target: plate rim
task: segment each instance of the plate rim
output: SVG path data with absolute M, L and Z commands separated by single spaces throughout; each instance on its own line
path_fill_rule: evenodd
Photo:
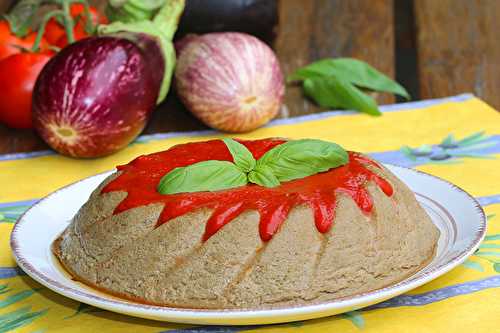
M 313 313 L 322 312 L 334 309 L 351 307 L 355 309 L 367 306 L 397 296 L 424 284 L 448 272 L 466 260 L 479 246 L 485 237 L 487 227 L 486 214 L 476 198 L 460 187 L 443 178 L 412 168 L 386 163 L 381 163 L 387 167 L 401 169 L 434 179 L 443 183 L 462 194 L 471 203 L 479 217 L 479 224 L 472 241 L 464 250 L 442 263 L 436 265 L 418 277 L 417 274 L 428 268 L 428 264 L 410 276 L 403 280 L 385 287 L 370 291 L 340 298 L 333 301 L 327 301 L 303 305 L 292 305 L 258 309 L 254 308 L 224 309 L 209 309 L 181 308 L 144 304 L 123 299 L 106 298 L 100 295 L 75 289 L 71 286 L 57 281 L 41 272 L 28 261 L 20 252 L 21 247 L 17 238 L 18 230 L 26 223 L 25 216 L 35 207 L 44 203 L 56 194 L 91 178 L 110 174 L 116 170 L 108 170 L 73 182 L 50 193 L 35 203 L 19 217 L 15 223 L 10 236 L 10 245 L 14 259 L 21 269 L 29 276 L 52 291 L 74 300 L 114 312 L 125 313 L 129 315 L 163 321 L 191 323 L 198 323 L 204 320 L 217 319 L 217 323 L 223 320 L 250 320 L 258 318 L 277 318 L 281 316 L 306 316 Z M 247 323 L 237 324 L 231 323 L 231 325 L 244 325 Z M 272 322 L 284 322 L 278 320 Z M 194 315 L 196 320 L 192 321 Z

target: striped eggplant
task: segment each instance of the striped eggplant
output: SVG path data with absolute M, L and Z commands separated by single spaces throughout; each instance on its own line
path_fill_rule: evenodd
M 183 0 L 167 0 L 153 19 L 134 22 L 116 22 L 99 28 L 100 35 L 81 40 L 66 47 L 48 62 L 40 74 L 35 85 L 33 99 L 33 119 L 34 127 L 43 139 L 56 151 L 74 157 L 91 158 L 110 154 L 126 146 L 137 137 L 143 129 L 156 105 L 164 99 L 168 90 L 172 73 L 175 63 L 175 51 L 172 44 L 172 38 L 184 5 Z
M 185 105 L 192 113 L 206 124 L 220 130 L 230 132 L 246 132 L 263 125 L 276 116 L 282 103 L 284 92 L 283 76 L 277 59 L 272 50 L 264 43 L 252 36 L 242 33 L 229 32 L 225 33 L 211 33 L 199 36 L 193 35 L 188 35 L 176 43 L 178 61 L 175 73 L 175 85 L 177 93 Z

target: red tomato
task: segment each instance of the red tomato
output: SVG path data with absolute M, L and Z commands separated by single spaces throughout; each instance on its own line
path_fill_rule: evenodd
M 32 94 L 35 82 L 41 70 L 51 57 L 50 53 L 17 53 L 6 58 L 0 61 L 0 121 L 13 128 L 32 128 L 31 110 L 32 106 Z
M 48 22 L 45 28 L 44 37 L 50 45 L 55 45 L 58 40 L 64 35 L 65 35 L 65 31 L 64 27 L 60 24 L 53 18 L 48 21 Z
M 0 21 L 0 60 L 14 54 L 19 53 L 24 49 L 28 50 L 31 49 L 36 38 L 36 32 L 32 32 L 23 38 L 20 38 L 16 36 L 10 31 L 10 27 L 7 21 Z M 42 50 L 46 50 L 47 46 L 45 39 L 42 39 L 40 47 Z

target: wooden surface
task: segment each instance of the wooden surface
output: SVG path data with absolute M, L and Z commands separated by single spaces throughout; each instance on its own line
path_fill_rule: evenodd
M 473 92 L 496 108 L 500 110 L 500 94 L 498 93 L 500 84 L 500 0 L 477 0 L 473 1 L 465 0 L 417 0 L 415 4 L 415 16 L 418 29 L 417 34 L 417 47 L 421 98 L 441 97 L 464 92 Z
M 388 0 L 369 1 L 363 0 L 313 0 L 309 1 L 297 0 L 281 0 L 279 4 L 279 20 L 277 37 L 274 46 L 285 75 L 315 60 L 327 57 L 355 57 L 366 61 L 390 76 L 394 78 L 394 61 L 393 2 Z M 280 116 L 286 117 L 318 112 L 318 108 L 304 99 L 300 86 L 288 86 L 286 92 L 285 105 Z M 378 98 L 379 103 L 390 103 L 394 101 L 393 96 L 385 95 Z
M 272 29 L 275 40 L 267 40 L 275 49 L 285 75 L 312 61 L 326 57 L 355 57 L 366 61 L 391 77 L 395 77 L 406 86 L 414 99 L 434 98 L 466 92 L 473 92 L 500 110 L 500 95 L 494 89 L 500 85 L 500 36 L 500 0 L 439 0 L 277 0 L 277 26 Z M 187 112 L 172 92 L 167 99 L 154 113 L 145 133 L 197 130 L 207 128 Z M 46 145 L 31 131 L 12 130 L 0 125 L 0 153 L 6 153 L 47 149 Z M 287 85 L 285 103 L 279 117 L 288 117 L 324 111 L 315 106 L 303 97 L 300 87 Z M 381 95 L 377 97 L 379 103 L 392 103 L 395 99 L 389 95 Z M 0 0 L 0 12 L 8 7 L 9 0 Z

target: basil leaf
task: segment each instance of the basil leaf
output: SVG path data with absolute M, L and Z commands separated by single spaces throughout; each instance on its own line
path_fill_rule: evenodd
M 223 139 L 223 143 L 224 142 L 228 148 L 233 158 L 235 164 L 244 172 L 250 172 L 255 166 L 256 162 L 252 154 L 245 146 L 238 142 L 232 139 Z
M 326 107 L 335 108 L 339 107 L 349 109 L 356 110 L 373 115 L 381 115 L 381 114 L 374 99 L 360 90 L 350 83 L 346 81 L 337 79 L 336 77 L 326 77 L 322 78 L 316 78 L 306 79 L 303 84 L 304 91 L 307 96 L 311 98 L 322 107 Z
M 365 62 L 356 59 L 348 58 L 339 58 L 335 59 L 323 59 L 308 65 L 299 69 L 288 77 L 288 81 L 303 81 L 307 79 L 332 76 L 340 80 L 348 82 L 360 87 L 375 91 L 387 92 L 399 95 L 409 100 L 410 96 L 406 89 L 393 80 Z
M 275 187 L 280 185 L 280 182 L 273 173 L 272 169 L 268 166 L 261 164 L 259 167 L 253 170 L 248 174 L 248 178 L 249 182 L 251 182 L 261 186 L 268 187 Z
M 322 59 L 300 68 L 293 73 L 287 76 L 287 81 L 290 82 L 299 81 L 303 81 L 307 79 L 315 78 L 319 78 L 327 76 L 335 76 L 335 67 L 332 63 L 334 59 L 328 58 L 326 59 Z
M 246 185 L 248 183 L 246 174 L 240 170 L 237 166 L 230 162 L 213 160 L 199 162 L 185 167 L 179 167 L 174 169 L 162 177 L 156 191 L 162 194 L 172 194 L 188 192 L 211 191 L 223 190 Z
M 281 182 L 302 178 L 340 166 L 348 163 L 348 155 L 346 151 L 337 144 L 320 140 L 310 139 L 301 139 L 287 142 L 275 147 L 264 154 L 257 162 L 255 170 L 261 171 L 269 168 L 274 176 Z

